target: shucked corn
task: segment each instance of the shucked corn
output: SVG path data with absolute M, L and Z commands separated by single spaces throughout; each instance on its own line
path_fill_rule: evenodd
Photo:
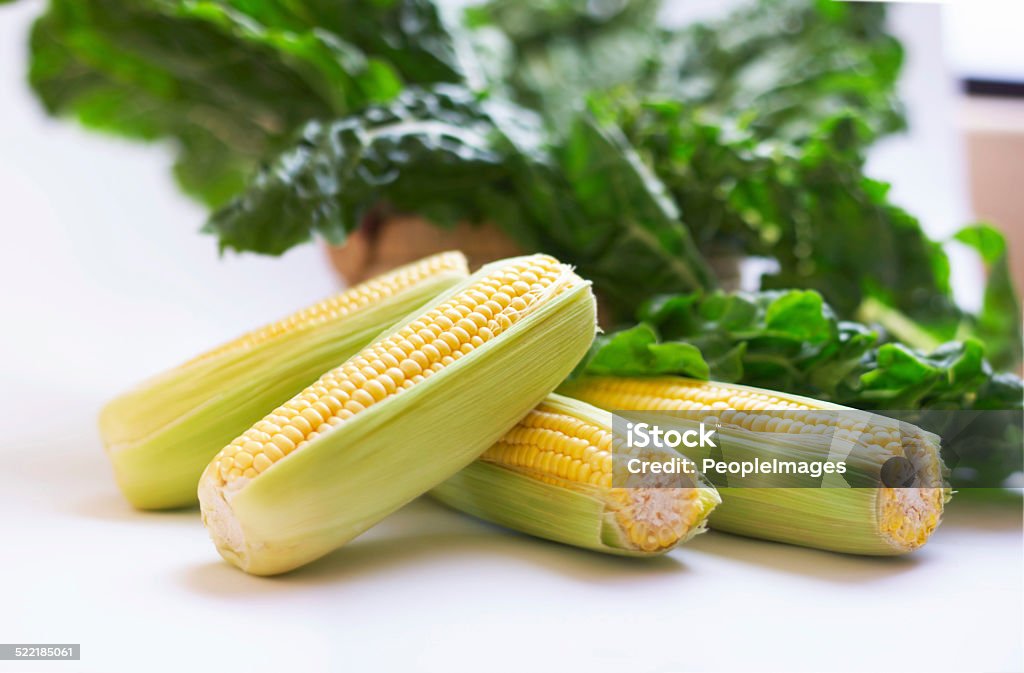
M 595 305 L 589 285 L 552 257 L 536 255 L 492 263 L 335 369 L 230 442 L 212 461 L 200 479 L 199 494 L 204 521 L 223 557 L 250 573 L 269 574 L 287 571 L 331 551 L 468 464 L 510 428 L 560 382 L 586 352 L 595 331 Z
M 628 483 L 612 453 L 624 458 L 634 454 L 613 436 L 610 412 L 555 394 L 530 409 L 557 385 L 584 354 L 595 329 L 594 302 L 587 283 L 551 257 L 536 255 L 491 264 L 467 280 L 463 257 L 447 252 L 392 272 L 221 346 L 111 402 L 101 414 L 101 430 L 123 492 L 138 508 L 174 507 L 194 502 L 197 474 L 203 518 L 222 556 L 251 574 L 274 574 L 300 566 L 343 544 L 425 490 L 455 508 L 526 533 L 607 553 L 639 555 L 662 553 L 699 532 L 720 500 L 714 488 L 700 478 L 681 484 L 650 476 Z M 798 481 L 787 475 L 722 483 L 725 502 L 711 517 L 711 526 L 740 534 L 864 555 L 901 553 L 923 545 L 938 524 L 949 493 L 935 435 L 886 419 L 805 398 L 740 386 L 665 377 L 657 379 L 584 379 L 563 384 L 565 393 L 612 411 L 704 411 L 727 434 L 738 457 L 822 456 L 844 442 L 856 474 L 877 476 L 882 460 L 903 457 L 914 467 L 913 488 L 794 488 Z M 695 463 L 708 456 L 702 449 L 683 450 Z M 303 390 L 315 373 L 342 362 Z M 272 413 L 250 426 L 266 408 L 276 406 Z

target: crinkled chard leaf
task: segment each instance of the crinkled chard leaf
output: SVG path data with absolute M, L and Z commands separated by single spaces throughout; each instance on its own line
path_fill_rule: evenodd
M 460 220 L 495 222 L 526 249 L 543 249 L 576 265 L 623 316 L 655 290 L 663 293 L 707 288 L 714 282 L 660 182 L 631 151 L 614 128 L 603 127 L 587 116 L 578 117 L 564 143 L 550 145 L 531 112 L 501 101 L 483 99 L 465 88 L 445 85 L 426 90 L 407 90 L 392 104 L 369 108 L 365 113 L 327 123 L 313 122 L 304 129 L 296 143 L 265 166 L 242 195 L 213 215 L 205 230 L 218 236 L 223 248 L 277 254 L 316 235 L 338 244 L 359 225 L 366 210 L 381 203 L 441 218 L 440 225 Z

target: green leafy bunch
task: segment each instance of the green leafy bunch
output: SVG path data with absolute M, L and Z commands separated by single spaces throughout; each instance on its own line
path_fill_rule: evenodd
M 823 0 L 751 0 L 721 19 L 673 27 L 659 19 L 667 8 L 656 0 L 606 0 L 599 2 L 492 0 L 463 11 L 448 2 L 426 0 L 50 0 L 31 33 L 30 83 L 50 114 L 73 116 L 90 128 L 147 141 L 167 141 L 177 150 L 175 174 L 182 187 L 213 210 L 204 230 L 218 238 L 221 249 L 275 255 L 317 237 L 339 245 L 381 204 L 423 215 L 441 227 L 463 220 L 495 223 L 522 246 L 563 257 L 594 282 L 618 330 L 599 341 L 588 369 L 635 375 L 675 373 L 745 382 L 868 408 L 1021 407 L 1019 379 L 1003 373 L 1021 363 L 1021 308 L 1011 285 L 1004 238 L 989 224 L 968 225 L 947 243 L 929 240 L 917 219 L 890 199 L 888 186 L 865 174 L 865 155 L 873 142 L 905 124 L 895 91 L 904 53 L 886 29 L 884 6 Z M 973 314 L 956 305 L 951 292 L 945 244 L 966 245 L 978 252 L 988 274 L 982 309 Z M 771 265 L 754 295 L 720 292 L 720 261 L 761 257 Z

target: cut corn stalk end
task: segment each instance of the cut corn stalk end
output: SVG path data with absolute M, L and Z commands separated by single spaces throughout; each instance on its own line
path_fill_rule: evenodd
M 951 489 L 943 487 L 919 488 L 879 488 L 877 494 L 878 524 L 881 534 L 897 554 L 912 551 L 924 545 L 940 524 L 945 505 L 952 497 Z

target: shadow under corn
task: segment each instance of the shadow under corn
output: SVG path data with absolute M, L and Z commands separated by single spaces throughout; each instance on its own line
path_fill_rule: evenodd
M 648 558 L 617 557 L 579 549 L 516 533 L 472 519 L 423 498 L 407 506 L 349 544 L 308 565 L 285 574 L 269 578 L 251 577 L 222 561 L 206 563 L 188 568 L 181 578 L 187 588 L 202 594 L 226 596 L 246 595 L 255 589 L 294 591 L 296 587 L 354 583 L 386 577 L 406 569 L 449 559 L 460 563 L 452 572 L 465 568 L 466 561 L 485 564 L 492 560 L 533 566 L 557 573 L 574 581 L 606 585 L 619 581 L 632 581 L 637 577 L 679 573 L 687 570 L 683 559 L 667 556 Z M 501 567 L 487 570 L 500 574 Z
M 861 556 L 832 552 L 739 536 L 717 531 L 708 531 L 681 548 L 681 553 L 699 553 L 769 570 L 839 584 L 856 584 L 888 579 L 913 570 L 927 562 L 927 547 L 909 555 L 884 557 L 876 556 Z
M 978 532 L 1007 533 L 1019 536 L 1024 534 L 1024 502 L 1019 495 L 1008 492 L 996 497 L 988 496 L 980 497 L 974 492 L 957 493 L 946 506 L 940 531 L 944 528 L 948 529 L 969 530 Z

